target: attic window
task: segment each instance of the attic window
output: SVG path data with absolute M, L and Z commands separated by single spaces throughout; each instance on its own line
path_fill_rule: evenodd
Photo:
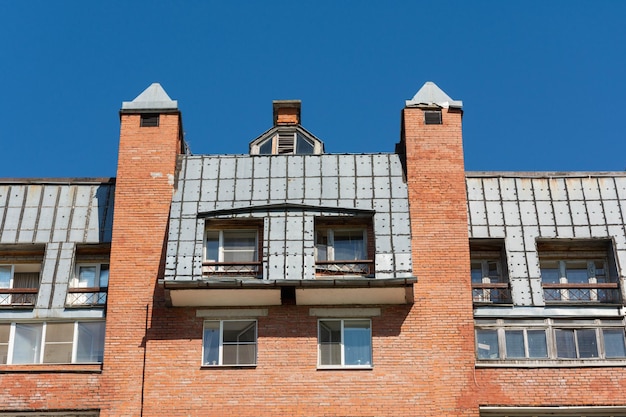
M 270 137 L 260 144 L 258 153 L 262 155 L 301 154 L 315 154 L 315 145 L 312 141 L 296 131 L 278 131 L 278 133 Z
M 425 123 L 427 125 L 442 124 L 442 115 L 440 110 L 435 110 L 433 111 L 424 111 Z
M 143 127 L 158 127 L 159 125 L 159 114 L 153 114 L 155 113 L 151 114 L 143 114 L 141 115 L 140 126 Z

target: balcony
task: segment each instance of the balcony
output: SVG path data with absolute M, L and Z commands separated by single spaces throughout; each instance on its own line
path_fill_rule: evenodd
M 473 303 L 499 304 L 508 304 L 512 303 L 511 291 L 508 283 L 472 283 L 472 287 Z
M 370 276 L 374 275 L 374 260 L 330 260 L 332 261 L 317 260 L 315 269 L 318 276 L 343 276 L 347 275 Z
M 219 277 L 239 277 L 262 278 L 262 262 L 257 261 L 251 262 L 208 262 L 206 261 L 202 263 L 202 274 L 204 278 Z
M 0 307 L 19 308 L 32 308 L 36 302 L 38 292 L 38 288 L 0 288 Z
M 82 287 L 80 288 L 69 288 L 68 291 L 65 303 L 66 307 L 74 308 L 79 307 L 101 307 L 106 304 L 108 287 Z
M 544 292 L 545 303 L 595 303 L 620 304 L 620 295 L 618 283 L 544 283 L 542 285 Z

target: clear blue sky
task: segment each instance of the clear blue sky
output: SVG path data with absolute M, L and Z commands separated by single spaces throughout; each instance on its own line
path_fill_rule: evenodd
M 464 100 L 464 141 L 467 170 L 546 171 L 625 171 L 626 163 L 626 1 L 330 1 L 60 1 L 0 0 L 0 80 L 3 92 L 0 108 L 1 177 L 115 177 L 121 101 L 130 101 L 153 82 L 159 82 L 182 110 L 185 135 L 193 153 L 247 153 L 249 142 L 271 126 L 273 99 L 301 99 L 303 126 L 324 141 L 328 153 L 392 152 L 399 137 L 401 109 L 425 81 L 433 81 L 454 99 Z

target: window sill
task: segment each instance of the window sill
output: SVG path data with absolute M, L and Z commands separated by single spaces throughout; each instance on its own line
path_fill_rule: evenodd
M 349 365 L 345 366 L 337 365 L 318 365 L 316 369 L 321 371 L 330 370 L 373 370 L 373 366 L 371 365 Z
M 15 373 L 102 373 L 102 363 L 78 363 L 76 364 L 13 364 L 9 365 L 5 364 L 0 365 L 0 374 Z
M 242 365 L 208 365 L 204 364 L 206 365 L 201 365 L 201 369 L 255 369 L 257 366 L 257 364 Z
M 626 359 L 612 359 L 610 360 L 604 359 L 548 359 L 546 360 L 477 360 L 475 364 L 475 368 L 565 368 L 588 367 L 626 367 Z

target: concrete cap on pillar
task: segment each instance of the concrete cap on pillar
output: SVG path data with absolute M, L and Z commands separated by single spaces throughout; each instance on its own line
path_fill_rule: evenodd
M 133 100 L 129 102 L 122 102 L 122 111 L 128 110 L 133 111 L 139 111 L 148 110 L 152 111 L 173 110 L 177 110 L 178 108 L 176 100 L 171 100 L 168 95 L 159 83 L 153 83 Z
M 406 100 L 406 107 L 427 106 L 436 106 L 444 108 L 457 108 L 462 109 L 462 100 L 454 100 L 451 98 L 434 83 L 429 81 L 424 84 L 411 100 Z

